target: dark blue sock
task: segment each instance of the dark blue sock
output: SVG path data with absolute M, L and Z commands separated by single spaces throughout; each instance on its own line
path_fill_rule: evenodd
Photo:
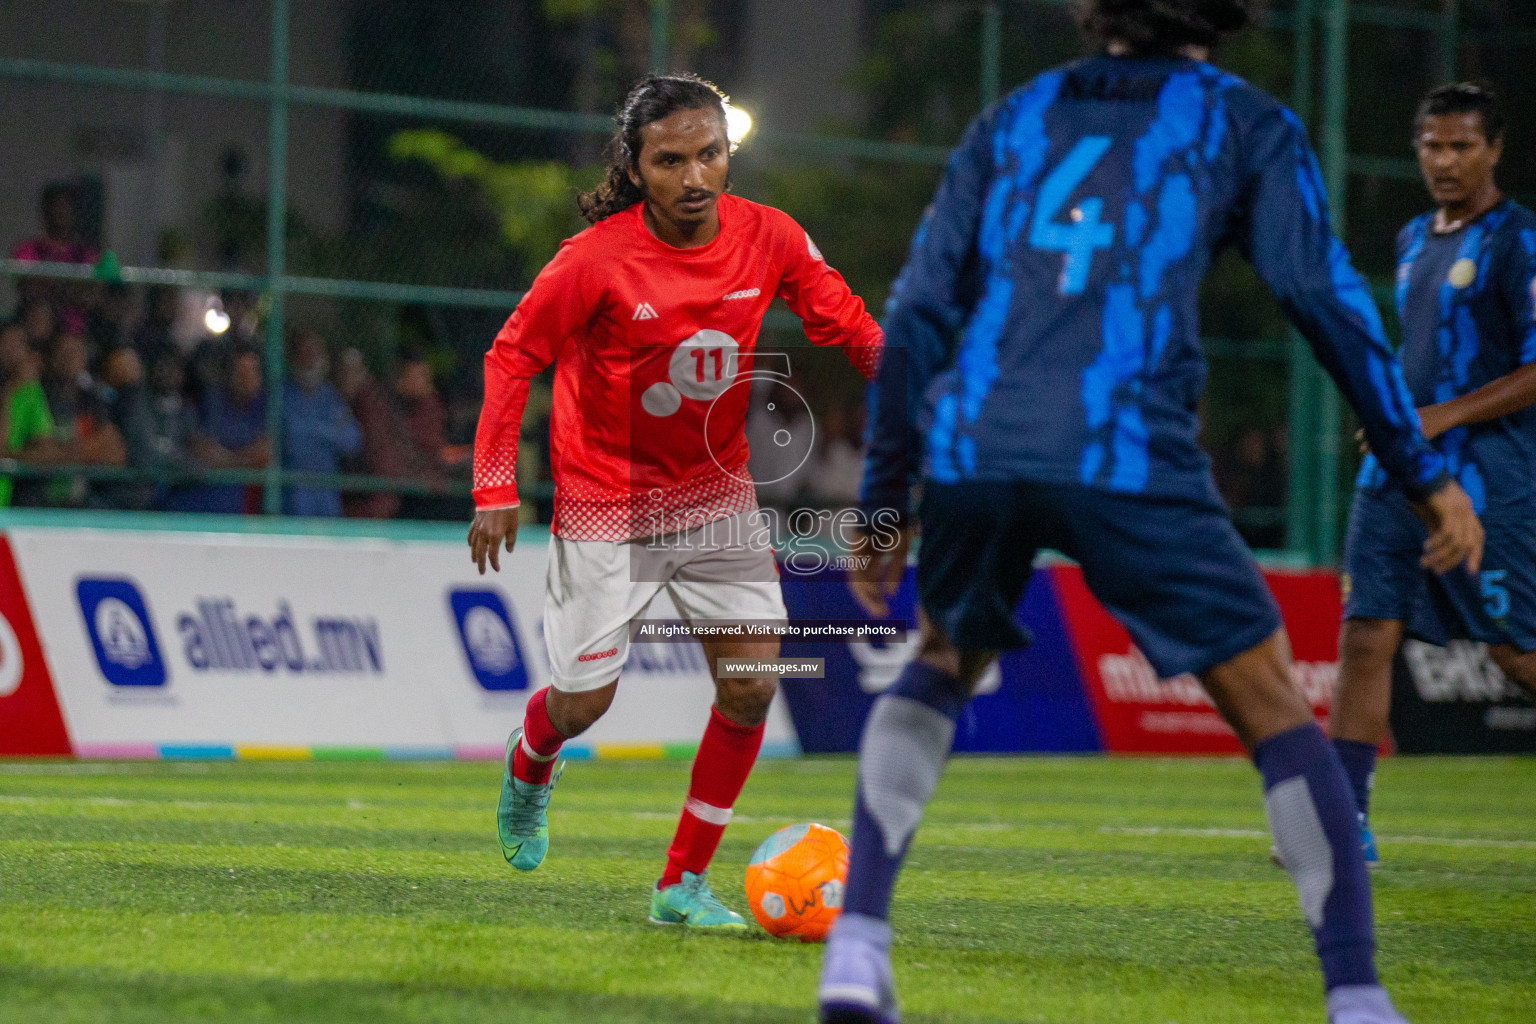
M 1333 739 L 1332 744 L 1342 763 L 1353 793 L 1357 810 L 1360 815 L 1368 815 L 1370 796 L 1373 782 L 1376 759 L 1376 746 L 1367 743 L 1342 739 Z
M 844 910 L 885 920 L 893 887 L 912 836 L 952 746 L 955 723 L 965 703 L 958 680 L 917 660 L 908 664 L 893 686 L 875 702 L 862 734 L 852 842 Z
M 1361 850 L 1356 808 L 1340 758 L 1317 725 L 1308 723 L 1259 742 L 1252 756 L 1263 777 L 1266 810 L 1279 854 L 1296 884 L 1306 918 L 1313 932 L 1327 991 L 1342 985 L 1377 985 L 1374 963 L 1374 942 L 1370 885 Z

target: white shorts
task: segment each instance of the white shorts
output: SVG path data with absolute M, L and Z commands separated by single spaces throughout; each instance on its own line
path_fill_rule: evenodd
M 755 510 L 664 538 L 645 538 L 623 542 L 550 539 L 544 629 L 554 688 L 567 692 L 590 691 L 617 680 L 629 650 L 631 624 L 664 587 L 680 613 L 688 621 L 711 619 L 784 621 L 787 617 L 772 549 L 765 526 Z

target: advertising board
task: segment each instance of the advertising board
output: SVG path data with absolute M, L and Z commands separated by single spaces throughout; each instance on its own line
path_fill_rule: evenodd
M 1242 748 L 1193 675 L 1160 680 L 1122 626 L 1090 595 L 1077 566 L 1046 562 L 1035 571 L 1015 615 L 1035 638 L 1029 649 L 1004 654 L 957 725 L 956 749 L 960 751 L 1238 754 Z M 783 681 L 802 748 L 809 751 L 856 750 L 859 729 L 876 695 L 890 685 L 915 652 L 916 633 L 903 645 L 841 644 L 786 645 L 787 653 L 827 657 L 827 681 Z M 1320 719 L 1325 721 L 1337 675 L 1336 653 L 1340 607 L 1336 576 L 1325 572 L 1268 572 L 1265 577 L 1280 606 L 1296 654 L 1292 672 Z M 785 600 L 793 617 L 852 618 L 859 614 L 838 573 L 813 580 L 785 580 Z M 915 574 L 911 569 L 892 607 L 896 615 L 914 619 Z
M 15 570 L 0 564 L 0 615 L 17 604 L 28 607 L 42 647 L 34 662 L 49 673 L 73 750 L 82 756 L 318 756 L 374 752 L 385 756 L 498 757 L 530 694 L 547 683 L 549 670 L 541 633 L 546 546 L 535 533 L 502 561 L 502 573 L 478 576 L 460 545 L 335 537 L 14 527 L 7 531 Z M 570 755 L 665 753 L 669 746 L 695 744 L 706 722 L 714 690 L 697 644 L 635 645 L 611 712 L 570 747 Z M 793 749 L 793 732 L 781 708 L 770 718 L 769 751 Z M 673 619 L 677 613 L 663 592 L 648 614 Z M 10 649 L 0 628 L 0 677 Z
M 0 756 L 65 756 L 73 752 L 25 594 L 17 573 L 9 541 L 0 533 Z
M 1391 727 L 1399 750 L 1408 753 L 1536 753 L 1536 709 L 1489 657 L 1485 644 L 1456 640 L 1442 648 L 1411 639 L 1405 642 L 1394 667 Z
M 74 755 L 88 757 L 499 757 L 530 696 L 550 678 L 541 622 L 547 549 L 543 533 L 528 531 L 497 574 L 478 575 L 457 541 L 15 525 L 0 533 L 0 755 Z M 1006 654 L 983 681 L 957 728 L 957 751 L 1238 754 L 1240 746 L 1193 677 L 1160 680 L 1121 626 L 1093 599 L 1075 565 L 1046 561 L 1035 574 L 1015 614 L 1036 638 L 1030 649 Z M 1400 748 L 1411 752 L 1536 750 L 1536 715 L 1475 644 L 1436 648 L 1410 642 L 1396 672 L 1393 725 Z M 766 753 L 854 750 L 868 709 L 917 651 L 915 631 L 903 642 L 824 640 L 785 643 L 783 656 L 826 659 L 822 679 L 784 679 L 764 740 Z M 701 647 L 690 642 L 632 644 L 613 709 L 589 732 L 566 746 L 567 756 L 685 756 L 702 732 L 713 693 Z M 1331 572 L 1266 572 L 1291 638 L 1296 681 L 1323 720 L 1336 682 L 1339 594 Z M 844 621 L 862 618 L 838 569 L 784 575 L 784 596 L 792 619 Z M 915 619 L 914 573 L 910 572 L 892 607 L 896 618 Z M 647 613 L 671 621 L 678 613 L 663 591 Z
M 1131 753 L 1242 753 L 1241 746 L 1193 675 L 1160 680 L 1127 632 L 1089 593 L 1080 570 L 1072 566 L 1053 566 L 1045 572 L 1055 590 L 1106 750 Z M 1292 648 L 1292 674 L 1320 721 L 1326 722 L 1337 678 L 1337 647 L 1341 607 L 1337 579 L 1333 573 L 1267 571 L 1264 578 L 1278 602 Z
M 1103 748 L 1065 630 L 1065 621 L 1057 614 L 1047 572 L 1035 574 L 1017 613 L 1035 634 L 1035 644 L 1023 651 L 1007 653 L 982 680 L 957 725 L 955 749 L 962 752 L 1092 752 Z M 786 643 L 785 656 L 825 657 L 825 680 L 781 680 L 802 750 L 827 752 L 855 750 L 863 720 L 876 697 L 894 683 L 902 668 L 918 653 L 915 629 L 904 643 L 842 642 Z M 839 572 L 829 571 L 814 578 L 784 578 L 785 603 L 793 618 L 854 619 L 862 616 Z M 915 626 L 915 570 L 910 572 L 892 603 L 892 614 Z

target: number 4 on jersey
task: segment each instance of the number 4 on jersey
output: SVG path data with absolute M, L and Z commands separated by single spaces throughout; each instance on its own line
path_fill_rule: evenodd
M 1036 249 L 1061 252 L 1066 255 L 1059 286 L 1061 295 L 1079 295 L 1085 291 L 1094 252 L 1113 243 L 1115 226 L 1099 221 L 1104 202 L 1098 197 L 1084 198 L 1070 213 L 1071 223 L 1056 223 L 1054 219 L 1073 192 L 1085 179 L 1110 148 L 1112 140 L 1104 136 L 1091 136 L 1081 139 L 1061 162 L 1046 177 L 1039 190 L 1029 240 Z

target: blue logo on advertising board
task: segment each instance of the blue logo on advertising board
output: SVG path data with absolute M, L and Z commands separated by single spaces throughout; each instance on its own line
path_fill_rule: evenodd
M 449 599 L 467 659 L 479 685 L 487 691 L 509 691 L 526 689 L 529 685 L 527 669 L 511 616 L 499 592 L 488 589 L 455 589 L 450 594 Z
M 129 578 L 82 578 L 77 581 L 77 594 L 83 618 L 102 675 L 114 686 L 165 686 L 167 674 L 150 616 L 137 584 Z

